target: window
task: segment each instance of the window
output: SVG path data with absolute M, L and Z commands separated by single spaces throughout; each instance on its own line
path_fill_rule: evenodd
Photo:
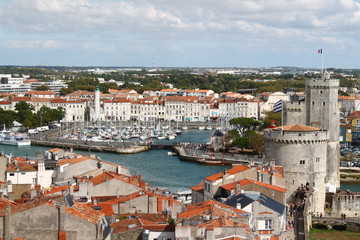
M 305 164 L 305 160 L 300 160 L 300 165 L 304 165 Z
M 33 185 L 36 185 L 37 183 L 37 179 L 35 178 L 33 178 Z
M 14 176 L 14 173 L 11 173 L 8 175 L 13 176 Z
M 21 175 L 25 175 L 27 173 L 22 172 Z
M 318 157 L 316 157 L 316 162 L 320 162 L 320 158 Z
M 273 229 L 273 224 L 272 219 L 266 219 L 265 222 L 265 229 L 269 230 Z

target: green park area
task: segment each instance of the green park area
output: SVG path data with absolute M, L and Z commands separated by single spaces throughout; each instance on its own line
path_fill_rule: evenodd
M 330 229 L 331 230 L 321 229 L 316 229 L 312 228 L 310 231 L 310 240 L 349 240 L 360 239 L 360 233 L 358 232 L 345 231 L 341 231 Z

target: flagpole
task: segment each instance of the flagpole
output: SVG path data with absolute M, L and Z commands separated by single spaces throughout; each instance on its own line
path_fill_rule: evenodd
M 323 74 L 323 68 L 324 70 L 323 63 L 323 47 L 321 50 L 321 62 L 322 60 L 321 65 L 322 63 L 321 68 Z

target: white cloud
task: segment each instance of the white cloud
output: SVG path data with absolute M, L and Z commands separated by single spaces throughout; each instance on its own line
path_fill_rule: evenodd
M 75 48 L 98 52 L 133 51 L 151 54 L 159 50 L 154 43 L 170 42 L 167 46 L 177 46 L 170 51 L 178 49 L 184 51 L 191 45 L 211 47 L 213 45 L 218 47 L 225 42 L 233 46 L 259 43 L 263 48 L 276 49 L 283 44 L 329 44 L 341 49 L 348 49 L 356 45 L 360 37 L 357 33 L 360 23 L 360 0 L 204 0 L 185 0 L 179 1 L 163 0 L 32 0 L 10 0 L 0 4 L 0 31 L 5 33 L 5 39 L 9 39 L 5 46 L 12 48 Z M 10 41 L 15 36 L 21 39 Z M 45 39 L 43 40 L 25 40 L 30 39 Z M 210 44 L 201 44 L 206 42 Z

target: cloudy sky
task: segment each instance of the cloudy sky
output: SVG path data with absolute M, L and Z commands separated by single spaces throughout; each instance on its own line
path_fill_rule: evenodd
M 0 65 L 27 65 L 98 66 L 197 67 L 267 67 L 278 66 L 321 67 L 322 58 L 325 67 L 360 68 L 360 0 L 181 0 L 177 1 L 171 0 L 0 0 Z M 323 55 L 316 54 L 319 48 L 323 48 Z

